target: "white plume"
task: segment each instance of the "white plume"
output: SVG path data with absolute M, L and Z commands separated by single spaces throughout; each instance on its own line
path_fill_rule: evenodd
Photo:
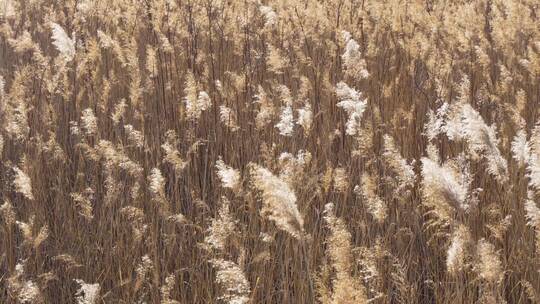
M 64 29 L 60 25 L 56 23 L 51 23 L 52 31 L 52 35 L 53 43 L 56 48 L 61 54 L 68 62 L 72 60 L 75 54 L 75 37 L 70 38 Z

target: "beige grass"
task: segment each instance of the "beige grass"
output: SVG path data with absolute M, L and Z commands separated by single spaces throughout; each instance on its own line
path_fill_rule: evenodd
M 538 0 L 382 0 L 0 0 L 0 303 L 230 303 L 329 303 L 536 303 L 540 289 L 540 131 L 538 107 L 540 103 L 540 8 Z

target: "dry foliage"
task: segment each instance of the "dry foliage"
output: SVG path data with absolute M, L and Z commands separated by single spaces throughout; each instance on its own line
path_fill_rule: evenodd
M 540 69 L 540 6 L 538 0 L 200 0 L 0 0 L 0 303 L 139 303 L 290 303 L 353 304 L 362 303 L 536 303 L 540 293 Z

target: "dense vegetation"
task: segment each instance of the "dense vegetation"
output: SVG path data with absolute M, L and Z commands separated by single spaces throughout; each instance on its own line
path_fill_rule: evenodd
M 287 303 L 351 304 L 356 303 L 537 303 L 540 299 L 540 143 L 540 25 L 538 0 L 115 0 L 0 0 L 0 303 L 228 303 L 232 304 Z

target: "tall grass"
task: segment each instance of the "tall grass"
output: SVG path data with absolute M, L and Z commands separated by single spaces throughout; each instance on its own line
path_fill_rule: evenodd
M 540 119 L 540 7 L 537 0 L 477 0 L 473 1 L 365 0 L 0 0 L 0 303 L 322 303 L 537 303 L 540 291 Z

